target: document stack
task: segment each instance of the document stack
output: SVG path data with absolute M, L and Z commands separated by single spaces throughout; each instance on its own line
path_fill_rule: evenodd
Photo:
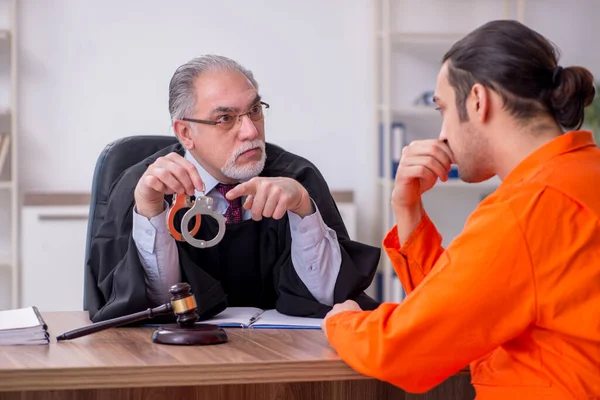
M 49 343 L 49 335 L 47 331 L 47 326 L 36 307 L 29 307 L 18 309 L 0 311 L 0 345 L 36 345 Z

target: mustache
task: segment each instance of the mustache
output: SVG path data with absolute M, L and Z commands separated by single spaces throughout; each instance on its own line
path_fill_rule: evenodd
M 232 159 L 236 159 L 242 154 L 247 151 L 259 148 L 263 153 L 265 149 L 265 145 L 264 141 L 260 140 L 257 139 L 250 142 L 247 142 L 243 144 L 237 149 L 236 149 L 232 155 Z

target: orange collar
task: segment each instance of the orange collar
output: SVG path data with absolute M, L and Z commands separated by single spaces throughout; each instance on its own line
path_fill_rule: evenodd
M 503 183 L 508 184 L 516 183 L 526 177 L 529 173 L 540 165 L 548 161 L 558 155 L 574 151 L 584 147 L 592 146 L 596 146 L 591 131 L 582 130 L 567 132 L 550 141 L 532 153 L 513 169 L 504 180 Z

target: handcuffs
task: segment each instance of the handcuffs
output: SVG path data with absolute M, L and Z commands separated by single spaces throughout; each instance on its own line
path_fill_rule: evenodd
M 172 204 L 167 214 L 167 221 L 168 229 L 172 236 L 178 241 L 185 241 L 195 247 L 200 248 L 208 248 L 214 246 L 220 242 L 224 236 L 226 218 L 221 214 L 214 211 L 213 203 L 213 199 L 202 194 L 193 202 L 188 195 L 182 194 L 173 194 L 173 199 Z M 218 234 L 212 239 L 207 241 L 193 238 L 199 230 L 201 225 L 201 215 L 207 215 L 212 217 L 218 221 Z M 182 218 L 180 232 L 176 229 L 174 220 L 177 212 L 185 208 L 189 208 Z M 192 218 L 196 218 L 195 224 L 190 232 L 187 228 Z

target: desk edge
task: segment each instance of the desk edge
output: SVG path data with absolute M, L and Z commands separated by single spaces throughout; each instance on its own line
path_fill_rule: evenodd
M 291 361 L 230 364 L 225 366 L 217 364 L 191 365 L 178 364 L 174 365 L 130 366 L 52 368 L 48 369 L 0 369 L 0 392 L 14 391 L 61 390 L 112 388 L 155 387 L 263 383 L 371 379 L 353 370 L 340 360 L 309 360 L 307 361 Z

